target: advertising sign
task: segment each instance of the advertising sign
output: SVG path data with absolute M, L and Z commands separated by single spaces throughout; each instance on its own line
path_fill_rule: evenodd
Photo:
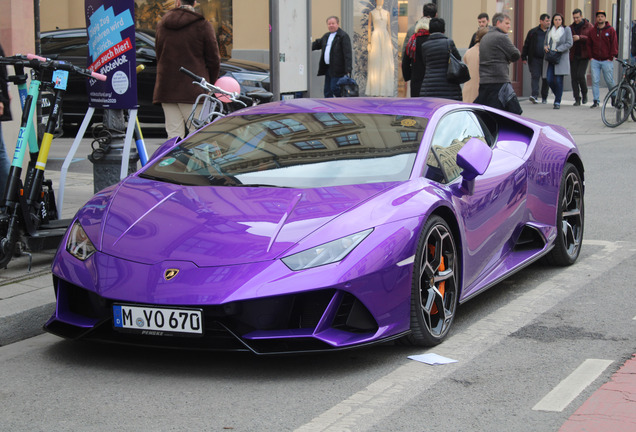
M 90 107 L 113 109 L 132 109 L 137 107 L 136 56 L 134 14 L 134 0 L 85 0 L 86 21 L 89 48 L 88 69 L 105 75 L 109 78 L 104 82 L 89 79 L 87 85 Z

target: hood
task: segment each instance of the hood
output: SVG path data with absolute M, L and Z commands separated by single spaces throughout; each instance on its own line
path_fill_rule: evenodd
M 166 28 L 173 30 L 180 30 L 194 23 L 205 19 L 203 16 L 191 11 L 184 9 L 173 9 L 165 14 L 163 18 L 163 23 Z
M 97 195 L 78 213 L 78 218 L 94 245 L 106 254 L 141 263 L 152 264 L 168 260 L 191 262 L 200 267 L 243 264 L 276 259 L 309 234 L 341 214 L 352 209 L 391 186 L 391 184 L 370 184 L 308 189 L 223 187 L 197 187 L 173 185 L 132 177 L 108 194 Z

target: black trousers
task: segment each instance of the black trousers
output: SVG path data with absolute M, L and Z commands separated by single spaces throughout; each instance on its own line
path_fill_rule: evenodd
M 528 62 L 528 64 L 531 76 L 531 95 L 536 98 L 540 97 L 539 96 L 539 84 L 541 81 L 541 97 L 543 101 L 548 98 L 549 87 L 546 79 L 542 77 L 543 59 L 534 59 Z
M 571 73 L 571 82 L 573 91 L 573 95 L 576 101 L 582 96 L 587 98 L 588 89 L 586 76 L 587 68 L 589 63 L 589 59 L 581 58 L 575 56 L 571 61 L 570 65 Z

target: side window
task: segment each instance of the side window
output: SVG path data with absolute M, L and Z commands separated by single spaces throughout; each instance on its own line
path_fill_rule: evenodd
M 42 53 L 46 56 L 54 54 L 59 54 L 60 57 L 87 57 L 88 53 L 87 38 L 86 36 L 66 36 L 62 37 L 52 36 L 54 37 L 49 37 L 42 40 Z
M 479 121 L 471 111 L 456 111 L 447 115 L 439 122 L 434 133 L 426 162 L 427 166 L 424 176 L 432 180 L 442 183 L 449 183 L 458 177 L 461 173 L 461 168 L 458 167 L 456 161 L 457 153 L 470 138 L 478 138 L 489 144 Z

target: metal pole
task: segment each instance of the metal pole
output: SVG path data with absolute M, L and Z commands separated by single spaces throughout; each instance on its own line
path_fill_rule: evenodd
M 279 7 L 278 0 L 270 0 L 269 5 L 270 37 L 270 49 L 269 53 L 270 61 L 270 81 L 271 91 L 273 94 L 273 100 L 280 100 L 280 46 L 279 42 L 280 34 L 279 27 L 282 23 L 279 22 Z

